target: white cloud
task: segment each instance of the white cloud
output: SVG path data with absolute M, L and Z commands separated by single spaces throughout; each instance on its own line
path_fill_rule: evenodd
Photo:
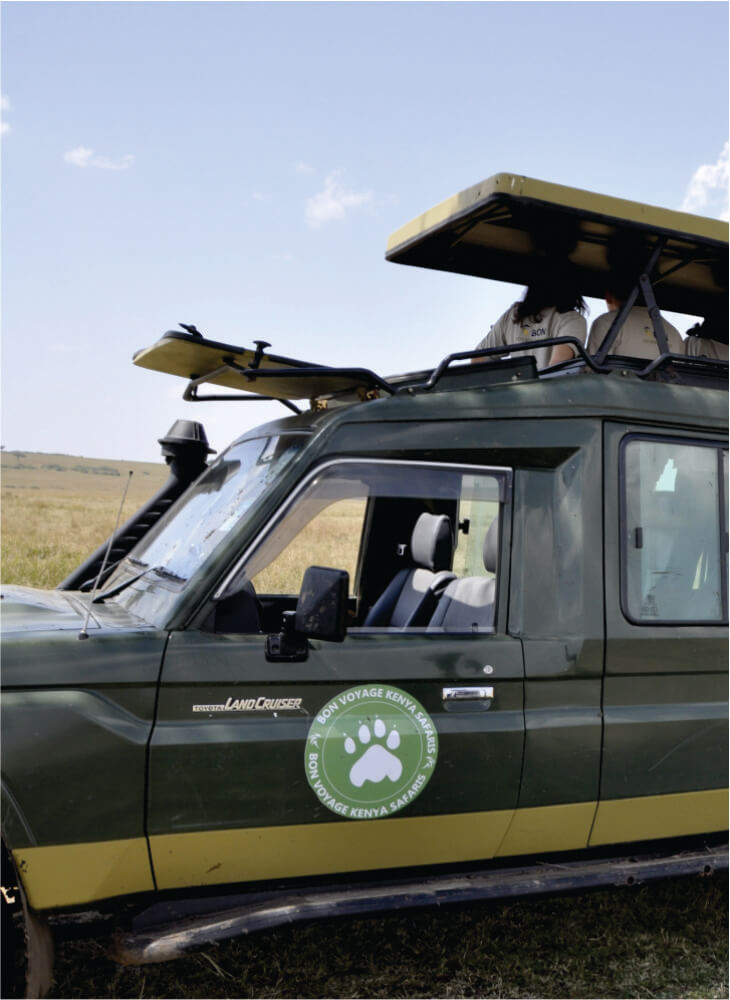
M 373 193 L 368 191 L 360 192 L 351 191 L 344 187 L 340 180 L 341 171 L 334 171 L 325 178 L 324 189 L 306 201 L 306 216 L 309 227 L 318 228 L 324 224 L 333 221 L 342 221 L 349 210 L 361 208 L 373 201 Z
M 303 161 L 298 161 L 294 168 L 297 173 L 310 175 L 310 174 L 314 173 L 314 167 L 307 163 Z
M 134 156 L 129 153 L 115 161 L 105 156 L 96 154 L 92 148 L 80 146 L 65 153 L 64 160 L 73 165 L 82 168 L 92 167 L 101 169 L 118 170 L 128 169 L 134 161 Z
M 726 142 L 715 164 L 704 164 L 697 168 L 688 186 L 682 207 L 684 211 L 730 220 L 728 197 L 728 187 L 730 179 L 729 164 L 729 144 Z
M 93 149 L 85 147 L 78 147 L 65 153 L 64 158 L 65 161 L 77 166 L 84 167 L 88 166 L 93 154 Z

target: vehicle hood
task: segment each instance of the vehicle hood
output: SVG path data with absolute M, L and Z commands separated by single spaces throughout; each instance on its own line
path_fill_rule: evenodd
M 29 632 L 64 630 L 81 630 L 86 620 L 89 596 L 81 593 L 54 590 L 50 591 L 15 585 L 3 585 L 0 589 L 0 625 L 5 635 Z M 86 627 L 90 631 L 104 627 L 117 628 L 141 625 L 139 620 L 117 605 L 95 605 Z

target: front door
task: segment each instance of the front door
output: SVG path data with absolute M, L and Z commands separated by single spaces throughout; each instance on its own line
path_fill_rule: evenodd
M 150 760 L 149 833 L 156 878 L 160 889 L 474 860 L 495 856 L 517 806 L 523 750 L 523 662 L 520 642 L 506 635 L 506 587 L 510 541 L 510 473 L 506 470 L 380 461 L 333 461 L 310 475 L 221 589 L 217 618 L 211 614 L 207 628 L 173 633 L 166 655 Z M 347 570 L 350 582 L 350 625 L 343 643 L 311 640 L 304 660 L 289 662 L 266 657 L 266 634 L 279 630 L 282 612 L 294 606 L 304 570 L 312 564 Z M 448 521 L 448 544 L 433 542 L 415 523 L 440 526 Z M 485 560 L 484 541 L 493 520 L 493 551 Z M 398 607 L 399 580 L 409 589 Z

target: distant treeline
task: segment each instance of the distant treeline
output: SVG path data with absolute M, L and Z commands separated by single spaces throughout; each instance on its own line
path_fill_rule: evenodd
M 65 473 L 73 472 L 91 475 L 101 475 L 118 477 L 122 475 L 122 469 L 104 464 L 62 464 L 58 462 L 37 462 L 39 458 L 43 457 L 43 453 L 30 453 L 17 450 L 7 451 L 3 449 L 3 465 L 6 469 L 19 470 L 45 470 Z M 137 473 L 146 476 L 150 475 L 150 469 L 137 467 Z M 20 461 L 21 459 L 36 459 L 36 462 Z M 139 463 L 140 467 L 147 464 L 153 467 L 152 463 Z M 14 461 L 10 462 L 11 455 Z

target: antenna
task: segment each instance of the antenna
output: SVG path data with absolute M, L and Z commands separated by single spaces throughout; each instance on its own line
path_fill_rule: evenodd
M 119 525 L 123 508 L 133 473 L 130 469 L 128 475 L 118 513 L 114 530 L 109 538 L 105 554 L 91 593 L 85 621 L 83 627 L 78 636 L 78 640 L 84 640 L 89 638 L 87 630 L 88 623 L 90 618 L 92 605 L 101 579 L 107 564 L 113 541 L 116 535 Z

